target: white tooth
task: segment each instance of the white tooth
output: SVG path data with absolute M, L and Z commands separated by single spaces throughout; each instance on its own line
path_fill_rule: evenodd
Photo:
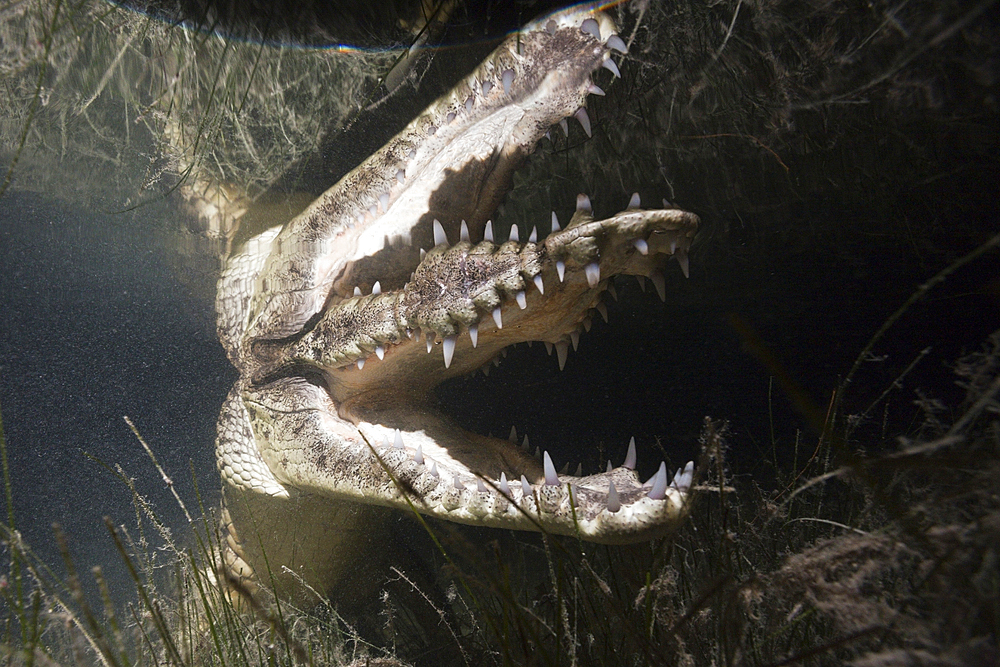
M 455 112 L 449 112 L 446 116 L 446 123 L 450 124 L 450 123 L 454 121 L 456 114 Z
M 583 321 L 583 327 L 585 332 L 589 332 L 592 326 L 592 318 L 588 316 Z
M 409 159 L 413 159 L 416 155 L 416 149 L 414 148 L 410 148 L 407 153 L 408 160 Z
M 663 274 L 658 271 L 654 271 L 650 277 L 650 279 L 654 286 L 661 301 L 665 303 L 665 280 Z
M 524 497 L 530 497 L 532 494 L 532 489 L 525 476 L 522 474 L 521 478 L 521 482 L 522 492 Z
M 377 204 L 370 206 L 368 210 L 369 213 L 373 218 L 377 217 L 378 209 L 378 208 Z
M 581 107 L 576 111 L 574 115 L 580 123 L 587 136 L 592 138 L 592 131 L 590 119 L 585 108 Z
M 544 294 L 544 283 L 542 278 L 540 274 L 534 276 L 533 281 L 540 294 Z
M 648 494 L 648 497 L 654 500 L 663 500 L 666 496 L 667 480 L 667 476 L 665 463 L 661 462 L 661 465 L 658 471 L 652 480 L 652 487 Z
M 502 82 L 505 96 L 510 94 L 511 86 L 513 82 L 515 74 L 512 69 L 508 69 L 503 72 L 502 77 Z
M 671 240 L 670 249 L 670 255 L 674 255 L 677 249 L 677 239 L 675 238 Z
M 613 482 L 609 482 L 609 486 L 607 502 L 607 510 L 611 513 L 617 513 L 621 508 L 620 500 L 616 489 Z
M 372 294 L 375 295 L 381 294 L 381 290 L 380 281 L 376 281 L 373 286 L 372 289 Z
M 586 18 L 581 25 L 581 30 L 585 33 L 590 34 L 600 41 L 601 38 L 599 25 L 595 19 L 591 18 Z
M 399 429 L 395 429 L 393 445 L 395 449 L 404 449 L 403 441 L 402 440 L 401 433 Z
M 579 342 L 580 336 L 578 331 L 574 330 L 574 331 L 570 332 L 570 336 L 574 352 L 577 351 Z
M 606 45 L 610 48 L 622 53 L 627 53 L 627 47 L 624 41 L 616 34 L 611 34 L 606 41 Z
M 431 353 L 433 346 L 433 340 L 432 335 L 429 331 L 426 340 L 426 344 L 427 354 Z
M 569 137 L 568 136 L 568 125 L 567 120 L 564 118 L 559 121 L 559 125 L 562 130 L 565 136 Z
M 585 266 L 585 272 L 588 284 L 591 288 L 595 288 L 600 281 L 600 269 L 599 264 L 595 262 L 591 262 Z
M 564 369 L 568 353 L 568 343 L 565 341 L 560 341 L 554 344 L 557 353 L 560 371 Z
M 562 260 L 557 260 L 556 263 L 557 275 L 561 284 L 564 280 L 565 270 L 565 264 Z
M 685 278 L 689 278 L 689 262 L 687 252 L 683 249 L 679 249 L 676 255 L 678 263 L 679 263 Z
M 398 182 L 398 183 L 403 184 L 405 180 L 405 173 L 404 169 L 400 169 L 396 172 L 395 176 Z
M 486 493 L 489 491 L 481 478 L 477 478 L 477 491 L 480 493 Z
M 530 446 L 529 439 L 527 434 L 525 434 L 521 447 L 525 452 L 530 452 Z
M 588 213 L 592 213 L 592 205 L 589 196 L 582 193 L 578 194 L 577 198 L 576 211 L 584 211 Z
M 381 445 L 382 447 L 387 449 L 390 445 L 389 441 L 387 436 L 383 435 L 383 437 Z
M 517 440 L 517 433 L 516 428 L 513 424 L 508 438 L 510 442 L 512 442 L 516 444 Z
M 537 226 L 533 226 L 531 233 L 529 235 L 528 242 L 531 243 L 537 243 Z
M 694 466 L 693 461 L 689 461 L 683 470 L 684 471 L 678 470 L 674 478 L 674 485 L 680 492 L 687 492 L 690 488 L 693 478 L 693 472 Z
M 517 225 L 512 225 L 510 231 L 509 237 L 509 241 L 519 242 L 519 233 Z
M 437 469 L 436 462 L 432 461 L 431 468 L 429 472 L 430 475 L 436 478 L 439 478 L 439 474 Z
M 465 107 L 467 112 L 471 112 L 473 108 L 474 101 L 472 96 L 469 96 L 466 101 L 465 103 Z
M 617 66 L 609 56 L 603 61 L 602 66 L 612 72 L 615 77 L 620 78 L 621 76 L 620 72 Z
M 419 253 L 419 258 L 421 262 L 424 258 L 426 254 L 426 250 L 422 248 L 420 248 Z
M 636 470 L 637 453 L 634 435 L 630 440 L 625 460 L 623 466 L 631 470 Z
M 606 471 L 607 472 L 609 473 L 613 471 L 613 466 L 611 461 L 610 458 L 607 462 Z
M 442 345 L 445 368 L 449 368 L 454 354 L 457 337 L 454 335 L 444 337 Z
M 388 191 L 379 195 L 379 201 L 382 207 L 383 212 L 388 210 L 389 200 L 390 197 Z
M 599 302 L 596 307 L 596 308 L 606 323 L 608 322 L 608 313 L 606 305 L 602 302 Z
M 484 235 L 484 241 L 492 243 L 494 242 L 493 228 L 492 221 L 490 220 L 485 224 Z
M 502 320 L 501 307 L 497 305 L 492 311 L 492 316 L 495 323 L 498 329 L 502 329 Z
M 499 489 L 501 493 L 509 498 L 511 494 L 508 483 L 506 478 L 505 473 L 502 472 L 500 478 L 499 485 Z
M 588 88 L 588 93 L 600 96 L 605 96 L 604 90 L 594 84 L 590 84 Z
M 581 477 L 583 471 L 582 466 L 582 462 L 579 462 L 574 472 L 574 476 L 577 477 Z
M 557 23 L 553 20 L 549 20 L 544 27 L 546 31 L 550 36 L 554 34 L 557 28 Z
M 524 290 L 519 290 L 515 295 L 515 299 L 520 309 L 525 309 L 527 305 L 526 302 L 526 298 Z
M 448 240 L 442 225 L 437 219 L 433 219 L 433 227 L 434 245 L 436 246 L 444 244 L 447 244 Z
M 469 325 L 469 333 L 473 348 L 477 348 L 478 336 L 478 330 L 477 325 Z
M 416 449 L 413 455 L 413 459 L 417 464 L 424 465 L 424 460 L 422 452 L 422 445 L 418 444 Z
M 383 346 L 382 345 L 378 345 L 375 349 L 375 353 L 379 360 L 383 360 L 384 358 L 385 351 Z
M 641 291 L 645 292 L 646 286 L 645 280 L 645 276 L 640 274 L 636 274 L 636 279 L 639 284 Z
M 555 232 L 560 231 L 561 227 L 557 217 L 554 211 L 552 211 L 551 216 L 551 221 L 552 225 L 551 232 Z
M 354 289 L 353 294 L 355 297 L 363 295 L 362 294 L 362 293 L 359 286 L 355 286 Z
M 634 247 L 638 250 L 640 254 L 644 255 L 648 255 L 649 250 L 647 242 L 643 239 L 638 238 L 633 240 Z
M 547 451 L 545 451 L 543 455 L 543 466 L 546 486 L 558 486 L 560 483 L 551 459 Z
M 356 363 L 359 370 L 363 369 L 365 363 L 365 359 L 363 358 L 359 358 Z
M 460 241 L 469 242 L 470 240 L 469 232 L 467 224 L 465 220 L 462 220 L 460 226 Z
M 459 475 L 454 475 L 453 480 L 453 485 L 455 489 L 460 490 L 464 490 L 465 488 L 458 476 Z
M 553 349 L 553 345 L 551 342 L 547 341 L 543 341 L 544 344 L 548 355 L 551 356 Z
M 618 301 L 618 297 L 617 290 L 613 282 L 607 282 L 607 288 L 608 292 L 612 295 L 616 302 Z
M 488 95 L 493 88 L 493 82 L 487 81 L 482 83 L 482 93 L 484 97 Z

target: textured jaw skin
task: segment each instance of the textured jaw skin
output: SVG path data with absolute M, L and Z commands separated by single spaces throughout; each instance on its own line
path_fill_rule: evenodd
M 229 263 L 219 285 L 217 304 L 220 339 L 241 375 L 220 414 L 217 456 L 223 479 L 228 547 L 223 555 L 229 574 L 250 583 L 267 562 L 271 585 L 285 596 L 297 597 L 305 587 L 330 591 L 377 537 L 376 527 L 386 524 L 385 508 L 419 512 L 460 523 L 552 532 L 604 543 L 634 542 L 663 534 L 684 517 L 691 466 L 669 479 L 665 465 L 645 484 L 636 476 L 634 449 L 621 467 L 588 476 L 557 475 L 546 453 L 540 459 L 508 441 L 466 432 L 435 411 L 431 388 L 450 377 L 475 371 L 515 342 L 542 341 L 559 355 L 560 365 L 595 311 L 611 277 L 618 274 L 647 275 L 663 295 L 665 263 L 673 257 L 687 274 L 687 253 L 698 226 L 697 216 L 677 209 L 643 210 L 636 196 L 625 211 L 603 220 L 594 218 L 589 199 L 581 195 L 574 217 L 561 229 L 553 216 L 551 233 L 540 239 L 535 225 L 522 243 L 517 226 L 505 243 L 495 238 L 488 218 L 508 188 L 511 175 L 551 126 L 573 114 L 589 129 L 582 103 L 594 89 L 590 74 L 623 46 L 609 18 L 589 8 L 577 8 L 540 19 L 510 37 L 474 72 L 289 224 L 252 239 Z

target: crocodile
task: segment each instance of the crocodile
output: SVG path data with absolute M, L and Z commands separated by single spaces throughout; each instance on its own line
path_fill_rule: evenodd
M 575 214 L 562 226 L 554 212 L 544 223 L 549 233 L 512 224 L 508 239 L 501 240 L 490 219 L 512 185 L 512 176 L 550 129 L 573 116 L 589 136 L 588 96 L 604 94 L 592 77 L 603 68 L 620 77 L 613 55 L 628 51 L 611 17 L 588 5 L 550 14 L 509 35 L 484 62 L 386 144 L 289 222 L 253 237 L 229 259 L 219 282 L 216 301 L 218 335 L 239 376 L 220 413 L 216 453 L 223 484 L 221 568 L 226 579 L 251 592 L 267 590 L 296 601 L 350 586 L 366 554 L 375 551 L 399 510 L 465 524 L 540 531 L 611 544 L 648 540 L 666 533 L 684 518 L 692 480 L 692 464 L 670 475 L 665 464 L 645 483 L 637 476 L 634 442 L 623 464 L 595 474 L 557 474 L 547 451 L 538 457 L 513 441 L 467 432 L 437 410 L 432 388 L 449 378 L 479 370 L 517 342 L 542 341 L 562 365 L 593 313 L 606 311 L 601 300 L 615 274 L 648 276 L 662 296 L 669 259 L 687 275 L 688 253 L 699 223 L 697 215 L 676 208 L 644 209 L 636 194 L 621 213 L 599 220 L 587 195 L 578 196 Z

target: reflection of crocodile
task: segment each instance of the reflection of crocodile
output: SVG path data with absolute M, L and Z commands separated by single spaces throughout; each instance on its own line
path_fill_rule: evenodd
M 636 197 L 627 210 L 606 220 L 594 220 L 588 198 L 579 196 L 576 213 L 563 230 L 552 217 L 552 232 L 545 239 L 512 228 L 509 241 L 500 244 L 488 219 L 509 187 L 512 173 L 551 126 L 574 114 L 589 134 L 589 121 L 582 105 L 588 94 L 601 94 L 590 74 L 602 64 L 617 74 L 610 50 L 626 50 L 607 15 L 577 8 L 541 19 L 511 36 L 473 73 L 286 226 L 256 236 L 230 260 L 218 287 L 218 335 L 242 376 L 223 405 L 216 452 L 225 487 L 226 565 L 230 574 L 247 580 L 260 571 L 285 597 L 303 594 L 302 583 L 321 591 L 333 589 L 357 563 L 362 543 L 371 546 L 389 508 L 414 508 L 425 514 L 463 523 L 574 534 L 587 540 L 610 543 L 637 541 L 661 534 L 681 518 L 691 467 L 669 480 L 665 465 L 643 485 L 635 475 L 633 449 L 622 467 L 590 476 L 558 476 L 546 453 L 541 462 L 510 442 L 463 431 L 435 411 L 432 388 L 445 379 L 477 370 L 515 342 L 539 340 L 556 350 L 561 364 L 613 274 L 649 275 L 662 295 L 664 263 L 673 255 L 686 273 L 688 249 L 698 224 L 697 216 L 678 210 L 642 210 Z

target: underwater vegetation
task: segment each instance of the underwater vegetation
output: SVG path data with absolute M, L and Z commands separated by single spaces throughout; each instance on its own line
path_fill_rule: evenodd
M 127 469 L 104 462 L 134 503 L 134 517 L 112 516 L 101 537 L 127 575 L 127 595 L 98 568 L 86 570 L 72 554 L 86 527 L 66 525 L 56 531 L 61 563 L 42 559 L 17 529 L 32 518 L 16 512 L 19 476 L 0 428 L 8 512 L 2 526 L 7 571 L 0 583 L 0 648 L 7 664 L 40 665 L 755 664 L 995 664 L 999 659 L 1000 320 L 998 314 L 997 2 L 629 2 L 611 8 L 629 47 L 618 79 L 599 82 L 606 95 L 588 106 L 593 133 L 557 128 L 515 179 L 497 226 L 542 219 L 587 191 L 597 206 L 620 207 L 633 191 L 695 211 L 705 221 L 691 254 L 691 278 L 659 302 L 651 288 L 642 296 L 632 280 L 617 285 L 622 301 L 569 360 L 565 378 L 541 350 L 516 350 L 497 372 L 444 385 L 437 396 L 474 431 L 501 433 L 526 423 L 533 443 L 568 442 L 558 461 L 580 460 L 576 441 L 601 444 L 582 461 L 589 470 L 623 457 L 630 434 L 638 434 L 643 479 L 653 461 L 696 461 L 696 487 L 688 520 L 666 537 L 627 547 L 589 545 L 570 537 L 522 534 L 403 520 L 419 559 L 401 558 L 367 603 L 349 607 L 319 594 L 308 609 L 283 603 L 235 609 L 213 575 L 218 545 L 216 472 L 165 469 L 155 462 L 166 446 L 147 433 L 151 463 L 175 494 L 184 525 L 171 527 Z M 255 231 L 237 212 L 269 205 L 294 213 L 298 193 L 317 194 L 366 156 L 480 59 L 487 47 L 467 37 L 465 48 L 419 52 L 391 91 L 381 84 L 398 60 L 400 49 L 336 52 L 267 45 L 178 28 L 108 4 L 45 0 L 0 7 L 0 191 L 33 192 L 123 215 L 164 215 L 156 241 L 192 293 L 210 299 L 220 260 Z M 202 217 L 191 203 L 208 199 L 224 214 Z M 463 8 L 452 9 L 447 29 L 461 32 Z M 391 47 L 416 39 L 403 29 Z

